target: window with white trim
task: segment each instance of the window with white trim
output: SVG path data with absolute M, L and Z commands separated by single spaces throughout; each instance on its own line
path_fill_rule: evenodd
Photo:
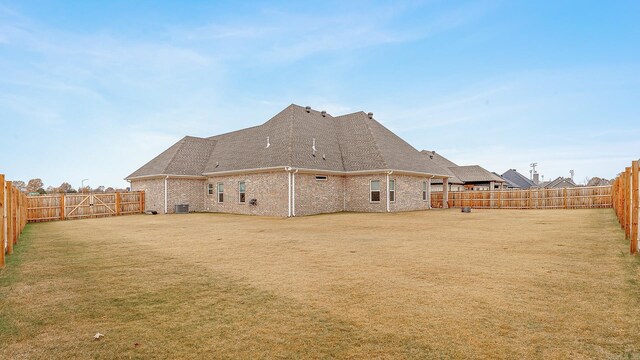
M 239 191 L 239 203 L 245 203 L 246 201 L 246 193 L 245 195 L 246 189 L 246 185 L 244 181 L 240 181 L 242 182 L 239 182 L 238 193 Z
M 217 183 L 217 200 L 219 203 L 223 203 L 224 201 L 224 185 L 221 181 L 220 183 Z
M 395 190 L 396 184 L 395 180 L 391 179 L 389 181 L 389 202 L 395 202 L 396 199 L 395 194 Z
M 214 195 L 214 184 L 212 183 L 208 183 L 207 186 L 207 191 L 208 195 Z
M 380 202 L 380 181 L 378 180 L 370 180 L 370 202 Z
M 422 193 L 423 201 L 427 201 L 428 199 L 428 195 L 427 191 L 428 183 L 427 181 L 423 181 L 422 188 Z

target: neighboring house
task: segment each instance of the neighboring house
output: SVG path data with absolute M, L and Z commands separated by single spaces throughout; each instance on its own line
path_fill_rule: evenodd
M 502 189 L 506 187 L 504 179 L 497 175 L 477 165 L 460 166 L 456 164 L 434 151 L 421 150 L 421 153 L 441 167 L 445 169 L 450 177 L 449 182 L 449 191 L 479 190 Z M 434 179 L 432 187 L 432 191 L 442 191 L 442 182 Z
M 503 177 L 495 172 L 491 172 L 495 175 L 500 177 L 505 181 L 504 186 L 505 189 L 520 189 L 520 186 L 517 184 Z
M 559 177 L 554 180 L 549 182 L 543 183 L 541 183 L 539 187 L 542 188 L 548 189 L 557 188 L 572 188 L 577 187 L 577 186 L 571 178 L 570 178 Z
M 537 185 L 531 180 L 514 169 L 510 169 L 502 174 L 501 177 L 512 183 L 517 185 L 521 189 L 527 189 L 537 187 Z
M 290 216 L 347 211 L 374 212 L 388 212 L 430 209 L 430 181 L 447 179 L 450 174 L 375 120 L 372 113 L 360 112 L 334 117 L 326 113 L 291 104 L 264 124 L 246 129 L 207 138 L 185 137 L 127 177 L 133 190 L 144 190 L 146 194 L 146 210 L 172 213 L 176 205 L 188 204 L 190 211 L 220 212 L 276 216 Z

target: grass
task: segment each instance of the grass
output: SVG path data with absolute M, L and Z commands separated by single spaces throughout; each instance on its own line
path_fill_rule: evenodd
M 475 211 L 469 215 L 452 210 L 390 214 L 337 214 L 289 219 L 279 219 L 213 214 L 138 216 L 44 223 L 29 225 L 16 251 L 0 274 L 0 358 L 142 358 L 479 358 L 640 358 L 640 260 L 627 255 L 628 247 L 611 210 Z M 100 341 L 92 340 L 96 331 L 106 335 Z

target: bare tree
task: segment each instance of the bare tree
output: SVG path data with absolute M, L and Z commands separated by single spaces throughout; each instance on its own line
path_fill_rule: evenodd
M 22 192 L 25 192 L 26 188 L 25 182 L 23 181 L 21 181 L 17 180 L 19 181 L 14 181 L 12 182 L 12 186 L 16 188 Z
M 41 189 L 44 185 L 43 181 L 39 178 L 35 178 L 28 181 L 28 183 L 26 187 L 27 192 L 30 193 L 38 192 L 38 189 Z
M 64 193 L 75 192 L 75 191 L 71 185 L 67 182 L 63 182 L 58 188 L 59 192 Z

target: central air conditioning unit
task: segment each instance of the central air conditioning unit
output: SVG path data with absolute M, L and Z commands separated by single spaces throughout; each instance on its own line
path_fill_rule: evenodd
M 189 213 L 189 205 L 187 204 L 177 204 L 179 205 L 175 205 L 175 213 L 178 214 L 185 214 Z

